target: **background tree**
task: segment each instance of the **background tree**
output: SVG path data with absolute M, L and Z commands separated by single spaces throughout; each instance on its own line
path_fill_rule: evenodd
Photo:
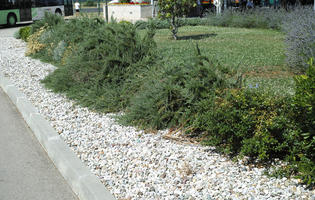
M 197 4 L 196 5 L 197 0 L 158 0 L 159 12 L 159 17 L 163 19 L 167 19 L 170 22 L 171 26 L 170 28 L 174 39 L 177 40 L 177 34 L 179 26 L 179 18 L 184 16 L 188 14 L 191 10 L 191 8 L 195 7 Z

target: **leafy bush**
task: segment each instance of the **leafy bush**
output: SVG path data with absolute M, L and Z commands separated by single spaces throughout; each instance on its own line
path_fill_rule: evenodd
M 300 71 L 304 72 L 308 66 L 307 62 L 310 57 L 315 57 L 315 23 L 314 19 L 315 17 L 315 13 L 311 7 L 304 8 L 299 8 L 289 14 L 287 21 L 284 25 L 284 30 L 286 33 L 286 37 L 285 41 L 287 48 L 286 52 L 287 60 L 288 65 L 295 71 Z
M 19 33 L 20 36 L 22 40 L 27 41 L 27 40 L 29 37 L 31 33 L 31 27 L 29 26 L 25 26 L 27 27 L 20 28 Z
M 288 163 L 277 171 L 285 172 L 287 176 L 296 175 L 309 185 L 314 184 L 314 147 L 315 141 L 314 134 L 314 129 L 308 131 L 313 131 L 305 133 L 302 122 L 298 118 L 302 112 L 296 111 L 302 111 L 300 107 L 292 107 L 294 100 L 293 96 L 281 97 L 282 96 L 275 97 L 261 90 L 255 89 L 236 89 L 221 91 L 217 91 L 217 94 L 201 101 L 197 106 L 198 110 L 195 115 L 191 116 L 192 120 L 188 124 L 189 130 L 203 139 L 203 144 L 216 146 L 219 151 L 235 156 L 237 155 L 248 156 L 253 161 L 267 164 L 276 159 L 284 160 Z M 314 115 L 309 121 L 313 122 L 312 127 L 314 128 Z
M 289 127 L 295 127 L 286 115 L 290 109 L 287 103 L 291 100 L 284 97 L 276 98 L 259 90 L 254 88 L 249 90 L 245 89 L 235 90 L 228 90 L 223 92 L 219 92 L 215 98 L 206 99 L 200 103 L 199 108 L 198 116 L 194 117 L 195 119 L 192 124 L 195 129 L 203 134 L 205 144 L 218 146 L 218 148 L 227 153 L 231 153 L 235 155 L 242 154 L 263 161 L 269 160 L 275 157 L 279 157 L 283 158 L 283 151 L 287 150 L 289 144 L 284 142 L 286 135 L 294 134 Z
M 307 70 L 305 75 L 300 75 L 295 77 L 296 87 L 296 92 L 294 100 L 295 115 L 295 119 L 298 123 L 302 131 L 302 133 L 299 139 L 300 143 L 300 146 L 303 151 L 296 155 L 292 156 L 292 159 L 297 162 L 298 171 L 303 173 L 299 174 L 302 179 L 309 184 L 315 184 L 315 156 L 314 152 L 315 146 L 315 66 L 312 59 L 311 59 Z
M 165 19 L 169 21 L 170 25 L 170 29 L 175 40 L 177 39 L 177 35 L 178 29 L 180 25 L 179 22 L 179 18 L 184 16 L 188 14 L 191 8 L 196 7 L 196 2 L 193 0 L 178 1 L 162 0 L 158 0 L 159 12 L 159 18 Z
M 251 157 L 252 161 L 257 161 L 261 163 L 269 163 L 276 159 L 285 160 L 287 164 L 278 169 L 277 173 L 290 176 L 295 175 L 309 185 L 314 185 L 315 181 L 315 157 L 314 153 L 315 145 L 315 67 L 311 60 L 309 67 L 305 75 L 300 75 L 295 77 L 296 87 L 296 91 L 295 95 L 281 96 L 274 96 L 258 88 L 240 89 L 216 90 L 215 95 L 211 95 L 199 102 L 195 107 L 198 109 L 186 125 L 190 132 L 202 138 L 204 144 L 216 146 L 218 150 L 231 155 L 239 155 Z
M 304 126 L 304 131 L 306 132 L 315 133 L 315 66 L 312 58 L 309 63 L 309 66 L 307 70 L 305 75 L 300 75 L 295 77 L 296 88 L 295 99 L 295 105 L 299 107 L 300 110 L 299 115 L 301 115 L 298 120 L 302 120 L 301 121 Z

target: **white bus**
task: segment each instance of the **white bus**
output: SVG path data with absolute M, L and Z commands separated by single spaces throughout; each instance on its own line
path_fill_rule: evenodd
M 72 0 L 0 0 L 0 25 L 4 25 L 13 26 L 17 23 L 29 21 L 39 20 L 43 18 L 45 12 L 48 12 L 65 16 L 73 15 L 73 9 Z

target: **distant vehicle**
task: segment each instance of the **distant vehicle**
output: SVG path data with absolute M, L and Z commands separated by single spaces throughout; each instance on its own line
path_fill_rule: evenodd
M 73 9 L 72 0 L 0 0 L 0 25 L 4 25 L 13 26 L 21 22 L 33 21 L 43 19 L 45 12 L 48 12 L 65 16 L 73 15 Z

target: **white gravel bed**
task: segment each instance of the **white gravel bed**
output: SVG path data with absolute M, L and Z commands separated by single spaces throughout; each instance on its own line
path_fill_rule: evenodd
M 299 180 L 277 179 L 268 177 L 262 174 L 264 169 L 245 166 L 240 163 L 236 163 L 212 151 L 212 148 L 203 146 L 164 139 L 163 134 L 167 134 L 167 131 L 151 134 L 145 133 L 132 127 L 121 126 L 112 118 L 113 114 L 101 115 L 76 105 L 71 101 L 67 100 L 63 95 L 55 94 L 44 88 L 40 81 L 50 72 L 54 70 L 54 66 L 24 56 L 26 49 L 24 42 L 11 38 L 0 38 L 0 68 L 28 98 L 39 111 L 51 124 L 75 153 L 104 184 L 117 199 L 141 199 L 145 200 L 158 199 L 259 199 L 310 199 L 315 200 L 315 190 L 307 190 L 302 186 L 297 184 Z

